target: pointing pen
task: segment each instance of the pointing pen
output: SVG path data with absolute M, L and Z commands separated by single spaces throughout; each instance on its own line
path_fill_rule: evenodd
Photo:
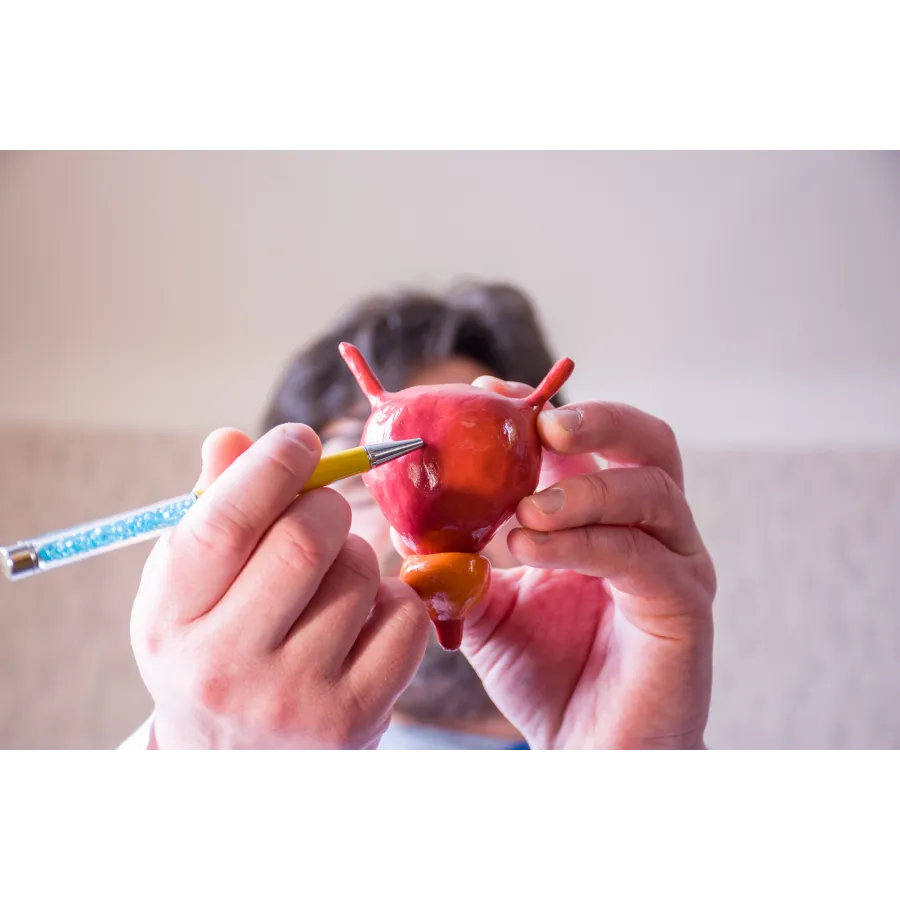
M 178 523 L 196 502 L 202 492 L 196 490 L 187 494 L 134 510 L 43 535 L 0 548 L 0 568 L 9 580 L 13 581 L 152 538 Z M 424 443 L 420 438 L 365 445 L 321 458 L 308 482 L 303 487 L 301 494 L 364 472 L 399 458 L 422 447 Z

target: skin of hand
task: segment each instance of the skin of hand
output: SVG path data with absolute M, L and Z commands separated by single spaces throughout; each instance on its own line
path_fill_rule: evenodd
M 467 616 L 462 649 L 480 676 L 492 700 L 534 748 L 663 748 L 702 749 L 711 696 L 715 571 L 685 497 L 681 457 L 673 432 L 664 422 L 629 406 L 587 401 L 541 412 L 537 424 L 546 453 L 541 483 L 552 485 L 521 501 L 516 512 L 517 525 L 508 536 L 509 549 L 524 566 L 494 572 L 489 596 Z M 529 388 L 484 377 L 475 383 L 511 396 L 526 396 Z
M 374 748 L 388 725 L 393 704 L 414 675 L 424 654 L 431 624 L 417 595 L 399 580 L 381 578 L 375 553 L 365 541 L 349 533 L 351 514 L 346 500 L 327 487 L 298 496 L 321 455 L 321 444 L 313 431 L 304 425 L 282 425 L 255 441 L 231 428 L 214 432 L 203 445 L 202 495 L 180 523 L 160 539 L 148 558 L 133 608 L 131 624 L 132 644 L 139 670 L 155 704 L 154 739 L 160 749 Z

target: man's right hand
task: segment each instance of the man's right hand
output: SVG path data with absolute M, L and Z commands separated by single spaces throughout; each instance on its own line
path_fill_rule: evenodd
M 213 433 L 204 444 L 200 499 L 176 527 L 162 537 L 148 559 L 132 613 L 132 643 L 139 670 L 155 703 L 154 737 L 159 748 L 374 748 L 388 724 L 394 702 L 411 680 L 423 657 L 430 627 L 423 605 L 414 592 L 398 580 L 381 580 L 375 553 L 365 541 L 349 534 L 351 515 L 347 502 L 331 489 L 321 489 L 296 497 L 320 458 L 321 446 L 312 429 L 302 425 L 279 426 L 254 443 L 240 431 L 224 430 Z

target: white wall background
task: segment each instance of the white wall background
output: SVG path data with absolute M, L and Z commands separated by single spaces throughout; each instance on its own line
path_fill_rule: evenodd
M 888 445 L 900 443 L 900 156 L 887 154 L 257 154 L 6 154 L 0 156 L 0 422 L 161 429 L 194 433 L 227 423 L 256 430 L 262 404 L 290 354 L 330 320 L 336 308 L 373 290 L 405 283 L 440 287 L 459 275 L 509 278 L 536 297 L 556 349 L 577 361 L 571 394 L 627 400 L 669 419 L 685 444 L 756 446 Z

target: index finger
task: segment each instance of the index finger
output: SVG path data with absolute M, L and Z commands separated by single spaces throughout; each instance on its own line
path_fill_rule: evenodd
M 675 436 L 670 426 L 661 420 L 629 405 L 597 401 L 588 401 L 541 412 L 538 418 L 538 429 L 543 442 L 550 450 L 563 455 L 595 453 L 611 463 L 624 466 L 656 466 L 668 474 L 680 489 L 684 489 L 683 465 Z
M 315 433 L 306 425 L 288 424 L 274 428 L 247 449 L 200 497 L 170 535 L 167 573 L 178 595 L 179 619 L 192 620 L 207 613 L 226 592 L 253 552 L 263 535 L 295 499 L 311 475 L 320 457 L 321 445 Z

